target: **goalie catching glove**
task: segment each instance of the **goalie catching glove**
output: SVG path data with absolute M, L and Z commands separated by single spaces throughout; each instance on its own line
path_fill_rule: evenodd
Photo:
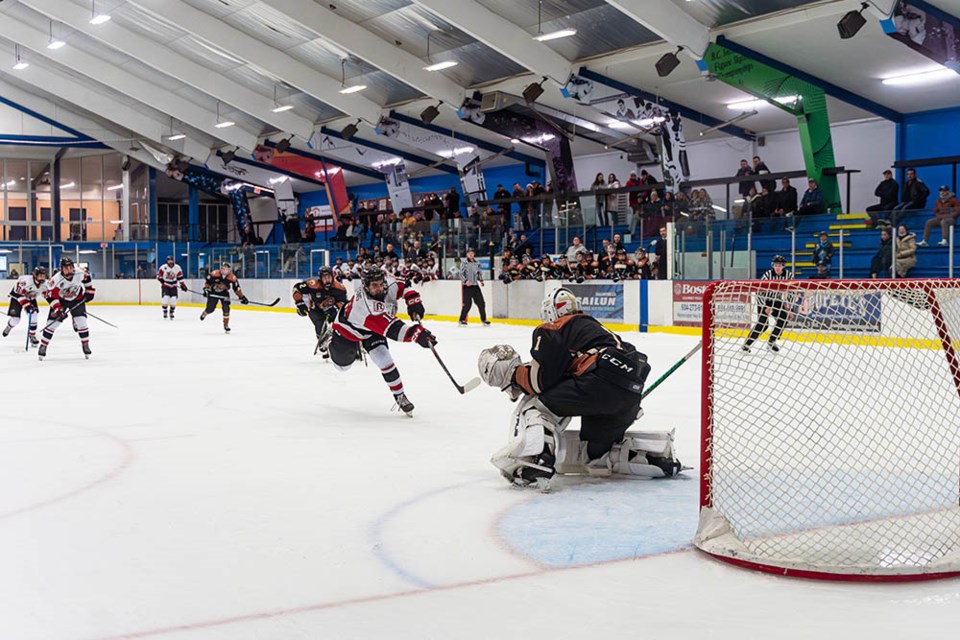
M 519 355 L 511 345 L 496 345 L 481 352 L 478 359 L 478 367 L 481 379 L 488 385 L 499 389 L 510 395 L 511 400 L 515 400 L 523 393 L 513 382 L 516 369 L 520 366 L 521 360 Z

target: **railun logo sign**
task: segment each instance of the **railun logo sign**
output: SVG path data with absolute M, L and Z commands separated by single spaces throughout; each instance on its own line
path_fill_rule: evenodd
M 606 320 L 623 321 L 624 311 L 623 284 L 568 284 L 567 286 L 577 297 L 584 312 L 600 320 Z

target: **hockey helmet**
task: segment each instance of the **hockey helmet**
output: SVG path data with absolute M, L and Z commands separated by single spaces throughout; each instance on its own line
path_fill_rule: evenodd
M 166 262 L 171 265 L 175 263 L 173 256 L 167 256 L 166 258 Z
M 232 267 L 229 263 L 225 262 L 221 264 L 220 269 L 221 273 L 225 275 L 231 273 L 232 271 Z
M 546 296 L 543 301 L 541 306 L 540 317 L 543 322 L 555 322 L 560 318 L 567 315 L 580 312 L 581 310 L 580 304 L 575 295 L 567 288 L 561 287 Z
M 772 265 L 777 264 L 785 265 L 786 264 L 786 260 L 784 256 L 782 255 L 775 255 L 773 258 L 771 263 Z
M 32 270 L 32 274 L 34 282 L 38 284 L 44 281 L 48 278 L 48 272 L 47 268 L 42 266 L 38 266 Z
M 72 274 L 75 270 L 75 264 L 71 258 L 65 256 L 60 259 L 59 267 L 60 271 L 65 273 L 67 268 L 69 267 Z
M 378 266 L 370 266 L 363 269 L 361 276 L 363 288 L 366 294 L 372 298 L 381 301 L 385 298 L 386 292 L 386 276 L 382 268 Z M 380 291 L 375 292 L 370 291 L 371 285 L 378 282 L 381 283 Z
M 323 276 L 329 276 L 333 281 L 334 277 L 333 270 L 328 266 L 321 266 L 318 270 L 317 275 L 318 279 L 322 280 Z

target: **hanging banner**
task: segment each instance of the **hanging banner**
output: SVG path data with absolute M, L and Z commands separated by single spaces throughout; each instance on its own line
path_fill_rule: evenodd
M 902 1 L 897 8 L 891 21 L 884 22 L 884 30 L 892 37 L 930 59 L 960 74 L 960 20 L 953 23 L 921 8 L 908 1 Z
M 484 177 L 482 171 L 481 160 L 479 156 L 475 156 L 463 165 L 458 164 L 460 175 L 461 186 L 466 199 L 470 202 L 486 199 L 487 195 Z
M 275 201 L 280 218 L 297 217 L 297 208 L 292 185 L 287 175 L 269 170 L 238 158 L 229 163 L 224 163 L 222 157 L 216 154 L 211 154 L 206 163 L 208 168 L 218 173 L 231 176 L 236 179 L 256 185 L 273 192 Z
M 411 208 L 413 204 L 412 196 L 406 171 L 405 163 L 402 161 L 395 164 L 384 166 L 382 170 L 384 173 L 386 184 L 393 211 L 398 212 L 405 208 Z
M 669 185 L 671 191 L 676 192 L 682 183 L 689 180 L 690 172 L 682 118 L 678 112 L 636 96 L 628 94 L 574 74 L 561 91 L 564 96 L 594 108 L 619 121 L 627 123 L 648 134 L 657 136 L 659 144 L 663 181 Z
M 257 162 L 275 167 L 289 173 L 300 176 L 312 181 L 324 184 L 329 202 L 332 203 L 331 212 L 336 224 L 340 214 L 350 213 L 351 208 L 342 167 L 324 161 L 318 158 L 311 157 L 292 152 L 279 152 L 275 148 L 262 145 L 258 145 L 254 152 L 254 157 Z

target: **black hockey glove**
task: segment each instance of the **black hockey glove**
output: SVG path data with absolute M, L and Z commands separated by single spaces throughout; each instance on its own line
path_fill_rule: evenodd
M 432 348 L 437 342 L 436 337 L 427 329 L 421 325 L 418 325 L 415 329 L 411 339 L 411 341 L 415 341 L 419 345 L 424 348 Z
M 408 313 L 414 322 L 422 320 L 425 314 L 425 308 L 419 296 L 415 296 L 407 301 L 407 307 Z
M 51 306 L 50 314 L 50 318 L 55 321 L 60 322 L 65 320 L 69 312 L 68 308 L 59 303 L 54 304 L 56 305 Z
M 211 292 L 210 288 L 206 286 L 204 286 L 202 290 L 202 294 L 204 298 L 210 297 L 209 296 Z
M 302 300 L 296 302 L 297 314 L 301 316 L 308 316 L 308 309 L 306 304 Z
M 248 299 L 245 295 L 240 295 L 239 298 L 239 302 L 244 305 L 248 304 L 249 300 Z
M 187 286 L 185 282 L 181 282 L 180 285 L 179 284 L 181 290 L 185 292 L 188 290 Z
M 95 291 L 86 290 L 84 298 L 84 302 L 90 302 L 94 299 L 95 295 Z

